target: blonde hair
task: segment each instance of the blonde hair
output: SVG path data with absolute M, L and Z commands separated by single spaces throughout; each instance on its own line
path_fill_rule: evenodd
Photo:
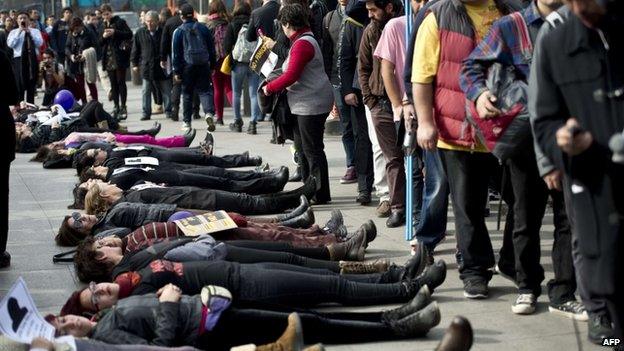
M 87 214 L 95 215 L 106 212 L 110 206 L 106 198 L 102 197 L 102 192 L 98 184 L 90 188 L 87 193 L 85 197 L 85 209 Z

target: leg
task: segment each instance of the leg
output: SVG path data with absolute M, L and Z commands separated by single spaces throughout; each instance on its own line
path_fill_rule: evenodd
M 325 114 L 313 116 L 297 116 L 301 141 L 302 150 L 308 163 L 310 175 L 315 177 L 317 182 L 317 191 L 315 197 L 318 203 L 323 203 L 331 201 L 327 160 L 324 148 L 323 136 L 324 132 Z
M 568 219 L 566 211 L 562 192 L 554 191 L 550 191 L 551 196 L 553 203 L 553 219 L 555 227 L 552 254 L 552 258 L 554 274 L 554 279 L 550 280 L 547 285 L 549 298 L 551 303 L 558 304 L 564 303 L 568 301 L 575 300 L 576 282 L 572 253 L 571 228 Z
M 142 81 L 142 119 L 150 119 L 152 112 L 152 87 L 154 82 L 144 79 Z
M 217 119 L 223 119 L 223 112 L 224 98 L 223 94 L 224 92 L 224 88 L 222 78 L 220 75 L 220 71 L 216 70 L 212 74 L 211 78 L 213 85 L 213 94 L 214 92 L 213 102 L 215 109 L 215 114 Z
M 236 64 L 233 68 L 231 73 L 231 84 L 233 88 L 233 98 L 234 122 L 242 122 L 241 105 L 242 94 L 244 79 L 246 74 L 246 70 L 243 64 Z
M 380 199 L 380 202 L 389 201 L 389 190 L 385 166 L 387 165 L 380 147 L 375 130 L 370 110 L 365 106 L 364 108 L 367 121 L 368 133 L 371 142 L 374 164 L 374 184 L 376 192 Z
M 36 84 L 37 84 L 36 80 L 32 80 L 28 82 L 27 87 L 26 95 L 27 97 L 27 102 L 32 103 L 34 103 L 35 94 L 36 90 Z
M 416 239 L 425 245 L 432 252 L 436 245 L 441 241 L 445 234 L 446 230 L 449 189 L 448 182 L 440 156 L 441 150 L 423 151 L 425 167 L 424 192 L 420 220 L 416 230 Z
M 347 105 L 344 101 L 340 91 L 339 86 L 333 86 L 334 97 L 336 106 L 338 108 L 342 129 L 342 142 L 346 157 L 346 167 L 351 167 L 355 165 L 354 159 L 355 151 L 354 129 L 352 124 L 351 113 L 351 106 Z
M 181 82 L 178 82 L 172 81 L 171 99 L 172 109 L 172 119 L 176 122 L 179 118 L 180 100 L 182 92 L 182 87 Z
M 298 229 L 272 224 L 265 224 L 252 222 L 248 222 L 247 227 L 241 227 L 228 231 L 226 236 L 215 235 L 223 240 L 254 240 L 269 243 L 273 241 L 287 242 L 298 248 L 315 248 L 324 247 L 331 244 L 337 243 L 338 239 L 334 235 L 325 233 L 317 226 L 313 226 L 308 229 Z M 330 257 L 325 252 L 321 257 Z M 320 256 L 314 256 L 316 259 Z M 304 256 L 308 256 L 303 254 L 299 253 Z
M 200 102 L 204 113 L 215 115 L 215 110 L 214 99 L 213 97 L 214 93 L 212 83 L 210 79 L 204 78 L 210 76 L 210 71 L 208 66 L 199 66 L 195 71 L 195 88 L 199 97 Z
M 126 144 L 144 144 L 155 145 L 167 148 L 180 147 L 184 147 L 185 141 L 183 136 L 178 136 L 159 138 L 155 138 L 150 135 L 131 135 L 115 134 L 116 140 L 119 142 Z
M 115 110 L 119 111 L 119 84 L 117 80 L 118 78 L 116 74 L 116 71 L 107 71 L 107 72 L 111 87 L 111 93 L 113 100 L 115 108 Z
M 246 75 L 248 78 L 248 86 L 250 98 L 251 110 L 251 120 L 256 122 L 260 119 L 262 114 L 260 108 L 258 101 L 258 89 L 260 82 L 260 77 L 247 66 L 246 67 L 247 72 Z
M 84 74 L 79 74 L 75 76 L 76 93 L 77 91 L 76 101 L 81 100 L 83 105 L 87 102 L 85 86 L 85 79 Z
M 156 82 L 162 98 L 162 103 L 165 114 L 168 118 L 172 115 L 172 87 L 170 79 L 164 79 Z
M 126 68 L 118 68 L 115 72 L 117 76 L 117 79 L 119 95 L 121 106 L 126 107 L 127 97 L 126 72 Z
M 253 166 L 259 165 L 252 160 L 250 160 L 249 154 L 241 154 L 218 156 L 207 155 L 196 150 L 188 149 L 173 149 L 169 150 L 153 150 L 152 155 L 163 161 L 186 164 L 191 164 L 199 166 L 214 166 L 224 168 L 229 168 Z
M 183 121 L 190 124 L 192 119 L 192 114 L 193 96 L 195 88 L 195 79 L 193 76 L 196 72 L 187 66 L 184 69 L 181 85 L 182 94 L 183 110 Z
M 98 101 L 98 92 L 96 83 L 86 83 L 87 86 L 92 100 Z
M 162 105 L 163 103 L 163 97 L 160 90 L 159 81 L 153 80 L 151 82 L 151 88 L 153 93 L 154 103 L 157 105 Z
M 358 192 L 371 192 L 375 178 L 374 171 L 372 145 L 369 136 L 369 126 L 366 118 L 366 114 L 363 104 L 356 107 L 348 107 L 352 126 L 352 131 L 354 138 L 354 162 L 358 176 Z M 360 95 L 357 99 L 361 99 Z
M 235 245 L 229 245 L 226 241 L 227 253 L 225 260 L 228 261 L 246 263 L 255 263 L 272 262 L 285 264 L 285 266 L 298 266 L 317 269 L 327 270 L 333 272 L 340 273 L 340 268 L 338 262 L 327 261 L 311 259 L 306 257 L 287 252 L 274 251 L 270 251 L 249 247 L 239 247 Z M 252 241 L 249 245 L 253 246 Z

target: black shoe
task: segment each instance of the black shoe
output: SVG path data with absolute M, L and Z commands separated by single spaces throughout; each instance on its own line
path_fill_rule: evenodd
M 187 147 L 191 144 L 194 139 L 196 135 L 196 129 L 191 129 L 184 135 L 185 145 Z
M 393 228 L 401 226 L 405 224 L 405 210 L 403 209 L 393 209 L 389 217 L 386 222 L 386 226 L 389 228 Z
M 431 293 L 433 293 L 435 289 L 443 283 L 446 277 L 447 271 L 446 264 L 444 260 L 438 260 L 434 265 L 427 267 L 422 274 L 415 279 L 405 281 L 408 287 L 408 292 L 411 296 L 415 296 L 422 286 L 427 285 Z
M 331 212 L 330 218 L 322 228 L 331 233 L 335 233 L 344 223 L 343 215 L 341 211 L 337 209 L 333 209 Z
M 362 205 L 367 205 L 371 203 L 371 193 L 368 191 L 359 191 L 359 193 L 356 199 L 356 202 L 360 203 Z
M 288 167 L 285 166 L 281 166 L 278 171 L 274 174 L 275 179 L 278 185 L 283 189 L 283 188 L 286 184 L 288 182 L 289 176 L 289 171 Z
M 218 118 L 215 120 L 215 124 L 218 125 L 224 125 L 223 119 L 222 118 Z
M 243 124 L 241 120 L 240 123 L 237 119 L 234 123 L 230 123 L 229 126 L 230 131 L 240 133 L 242 132 L 242 128 Z
M 142 121 L 149 120 L 152 118 L 149 116 L 142 116 L 140 119 Z
M 276 217 L 279 222 L 287 220 L 301 215 L 306 212 L 309 207 L 310 209 L 310 205 L 308 200 L 305 195 L 301 195 L 300 198 L 300 202 L 299 206 L 294 209 L 290 212 L 285 214 L 277 215 Z
M 427 265 L 424 259 L 422 254 L 417 251 L 417 253 L 411 257 L 404 265 L 404 279 L 414 279 L 422 274 Z
M 303 196 L 304 194 L 308 200 L 311 200 L 314 196 L 317 190 L 317 183 L 316 179 L 312 176 L 308 177 L 308 178 L 304 184 L 304 186 L 299 189 L 299 190 Z
M 10 266 L 11 260 L 11 255 L 7 252 L 6 251 L 0 254 L 0 268 L 6 268 Z
M 176 113 L 172 113 L 170 117 L 172 121 L 176 122 L 179 121 L 179 115 L 176 111 Z
M 288 227 L 293 228 L 308 228 L 315 223 L 315 219 L 314 214 L 312 208 L 308 208 L 303 214 L 298 216 L 278 223 L 279 225 Z
M 434 351 L 469 351 L 473 343 L 473 331 L 471 325 L 467 319 L 457 315 L 446 330 L 440 342 Z
M 127 107 L 124 105 L 123 107 L 122 105 L 119 111 L 119 119 L 122 120 L 126 120 L 128 116 L 127 111 Z
M 208 155 L 212 155 L 213 154 L 214 146 L 215 143 L 213 134 L 211 132 L 207 131 L 202 146 L 205 150 Z
M 258 134 L 257 133 L 257 123 L 252 121 L 249 125 L 247 130 L 247 134 L 254 135 Z
M 397 308 L 391 310 L 383 311 L 382 314 L 382 321 L 387 322 L 397 321 L 412 314 L 417 312 L 427 306 L 432 301 L 431 297 L 431 293 L 427 285 L 423 285 L 420 289 L 414 298 L 407 303 Z
M 463 280 L 464 288 L 464 297 L 471 299 L 484 299 L 488 297 L 489 292 L 487 280 L 485 278 L 477 277 L 472 278 L 467 278 Z
M 248 159 L 249 164 L 250 162 L 250 166 L 260 166 L 262 163 L 262 157 L 260 156 L 249 156 Z
M 150 131 L 150 133 L 149 134 L 155 137 L 160 132 L 162 127 L 161 123 L 157 122 L 155 122 L 154 125 Z
M 589 341 L 595 344 L 602 345 L 603 339 L 608 339 L 613 337 L 614 333 L 613 327 L 610 318 L 606 315 L 590 315 L 588 323 L 588 337 Z
M 201 117 L 199 113 L 200 112 L 194 112 L 192 116 L 193 119 L 198 120 L 196 119 L 201 119 Z
M 365 247 L 368 247 L 368 244 L 376 239 L 377 233 L 377 229 L 375 223 L 371 220 L 367 220 L 361 227 L 366 233 L 366 240 Z
M 290 182 L 298 182 L 302 180 L 302 176 L 300 167 L 297 167 L 294 173 L 290 176 L 289 181 Z
M 391 329 L 397 336 L 404 337 L 413 337 L 424 336 L 431 329 L 440 323 L 441 317 L 437 302 L 434 301 L 419 311 L 403 318 L 397 321 L 392 321 L 390 324 Z

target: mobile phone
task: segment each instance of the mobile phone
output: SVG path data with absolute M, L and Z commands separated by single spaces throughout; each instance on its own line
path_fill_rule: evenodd
M 260 28 L 258 28 L 257 31 L 257 35 L 262 38 L 262 37 L 266 36 L 265 35 L 262 29 Z

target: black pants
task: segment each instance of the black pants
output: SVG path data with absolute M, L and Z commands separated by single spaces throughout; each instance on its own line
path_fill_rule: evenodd
M 358 176 L 358 192 L 371 192 L 373 187 L 374 179 L 374 169 L 372 149 L 372 145 L 368 133 L 368 125 L 364 105 L 361 103 L 355 107 L 349 106 L 355 144 L 354 162 Z M 362 101 L 361 93 L 358 92 L 358 101 Z
M 489 270 L 494 264 L 494 256 L 491 242 L 484 218 L 484 200 L 488 195 L 488 184 L 490 176 L 496 169 L 497 163 L 494 157 L 488 153 L 469 152 L 440 149 L 439 151 L 443 166 L 448 178 L 455 220 L 458 253 L 461 259 L 459 266 L 460 277 L 462 280 L 478 278 L 489 280 L 492 276 Z
M 225 168 L 254 166 L 257 164 L 252 164 L 249 160 L 248 154 L 242 154 L 218 156 L 208 155 L 195 150 L 183 149 L 164 149 L 154 148 L 150 156 L 158 158 L 161 161 L 188 164 L 192 164 L 200 166 L 215 166 Z
M 270 176 L 266 173 L 253 171 L 253 170 L 246 171 L 236 170 L 230 170 L 225 168 L 213 166 L 199 166 L 201 167 L 186 165 L 188 164 L 183 164 L 179 166 L 191 166 L 187 168 L 181 168 L 184 172 L 189 173 L 206 175 L 234 180 L 242 181 L 251 180 Z
M 121 102 L 121 106 L 126 106 L 127 97 L 126 74 L 126 68 L 119 68 L 113 71 L 107 71 L 111 86 L 111 92 L 115 108 L 118 109 Z
M 541 250 L 540 241 L 540 230 L 549 194 L 547 187 L 539 175 L 535 154 L 530 149 L 508 160 L 510 180 L 514 196 L 514 226 L 513 237 L 516 277 L 520 293 L 532 293 L 539 297 L 541 293 L 541 283 L 544 278 L 544 271 L 540 263 Z M 550 193 L 553 199 L 553 215 L 555 228 L 552 252 L 552 259 L 555 276 L 548 284 L 549 296 L 552 303 L 559 304 L 575 299 L 574 294 L 576 287 L 575 275 L 572 257 L 571 236 L 570 226 L 568 222 L 562 193 L 554 191 Z
M 13 58 L 13 70 L 17 84 L 19 101 L 25 100 L 29 103 L 34 103 L 34 99 L 37 81 L 36 72 L 35 68 L 35 74 L 33 78 L 29 78 L 30 73 L 28 73 L 29 69 L 23 66 L 26 64 L 22 62 L 22 57 Z M 35 66 L 38 63 L 34 62 Z
M 398 339 L 389 326 L 382 320 L 382 312 L 338 313 L 326 313 L 303 310 L 256 309 L 231 307 L 222 314 L 216 326 L 212 331 L 200 336 L 197 346 L 214 350 L 228 350 L 233 346 L 252 343 L 260 345 L 273 342 L 282 334 L 288 323 L 288 316 L 291 311 L 296 311 L 300 318 L 304 332 L 304 340 L 306 344 L 313 344 L 321 342 L 329 344 L 339 344 L 358 343 Z
M 7 157 L 3 157 L 0 163 L 0 233 L 0 254 L 6 251 L 9 225 L 9 184 L 10 162 Z
M 324 149 L 324 143 L 323 139 L 325 122 L 327 113 L 322 115 L 294 115 L 297 121 L 293 129 L 294 133 L 294 143 L 297 150 L 301 151 L 302 160 L 300 162 L 303 181 L 307 180 L 311 176 L 316 177 L 317 187 L 317 191 L 315 197 L 317 201 L 322 202 L 331 201 L 327 158 Z
M 322 256 L 328 250 L 324 247 L 316 248 L 307 248 L 300 250 L 287 243 L 279 243 L 267 242 L 266 245 L 261 245 L 265 242 L 249 241 L 226 241 L 227 253 L 225 260 L 227 261 L 243 263 L 273 263 L 284 264 L 316 269 L 325 270 L 336 273 L 340 272 L 339 262 L 323 260 L 305 257 L 309 253 L 313 256 Z

